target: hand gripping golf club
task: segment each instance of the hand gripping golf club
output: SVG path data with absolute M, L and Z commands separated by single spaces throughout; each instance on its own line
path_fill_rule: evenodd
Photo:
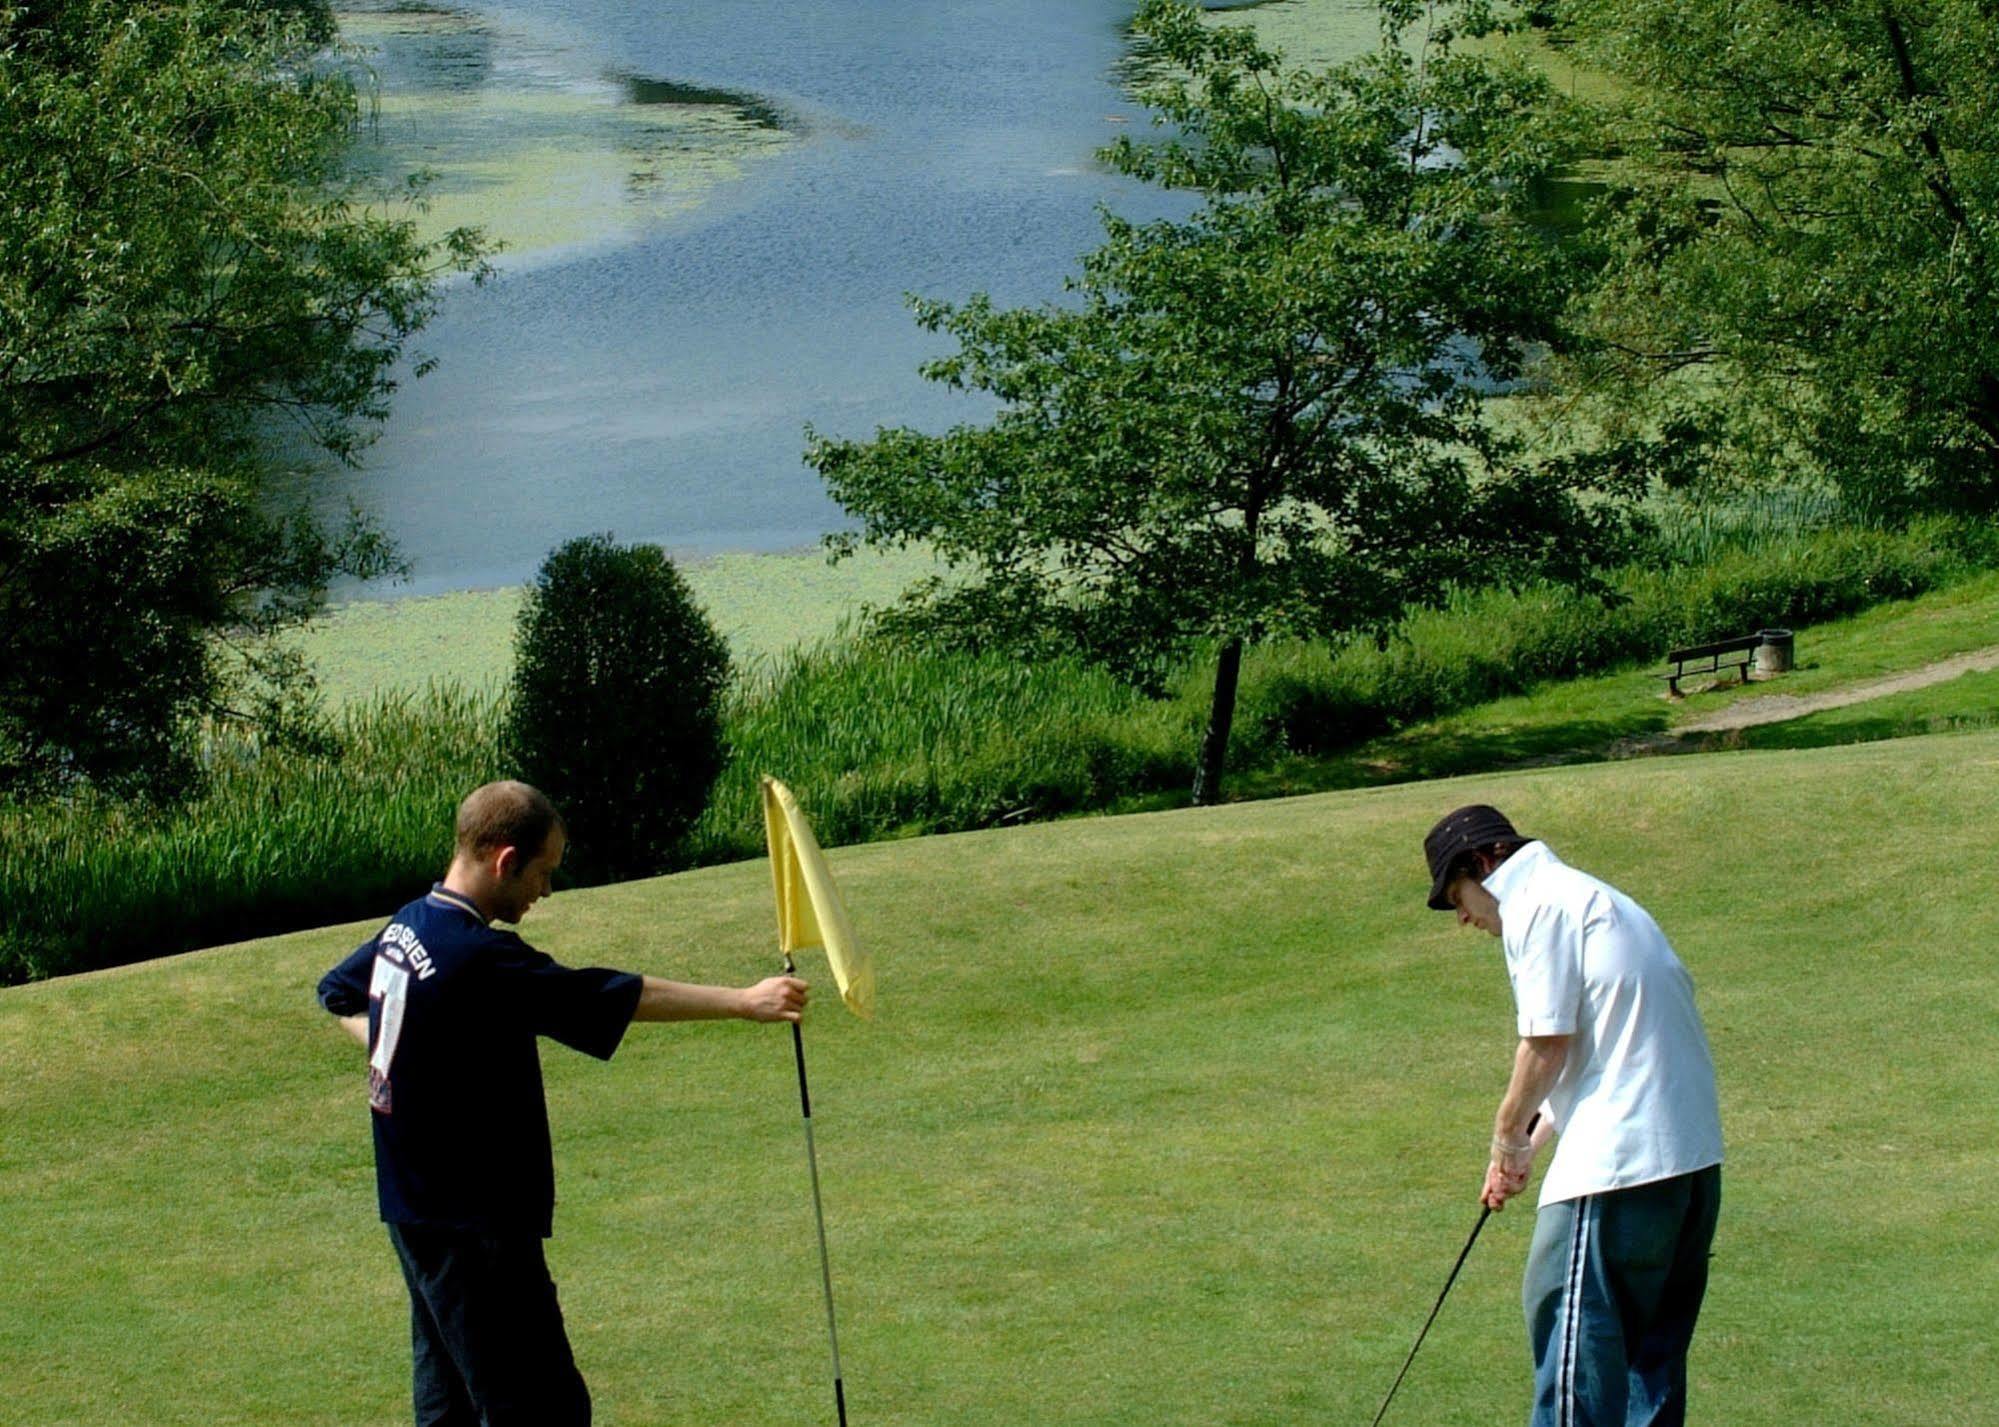
M 847 1420 L 824 1218 L 813 1134 L 810 1104 L 800 1022 L 791 1022 L 816 1221 L 834 1379 L 838 1427 L 847 1427 Z M 792 958 L 787 952 L 784 956 L 785 974 L 796 975 L 796 968 Z
M 1466 1243 L 1451 1271 L 1428 1318 L 1423 1326 L 1402 1367 L 1370 1426 L 1378 1427 L 1410 1367 L 1427 1333 L 1437 1317 L 1446 1298 L 1492 1210 L 1487 1207 L 1482 1210 Z M 1537 1112 L 1530 1120 L 1527 1131 L 1530 1138 L 1540 1118 Z

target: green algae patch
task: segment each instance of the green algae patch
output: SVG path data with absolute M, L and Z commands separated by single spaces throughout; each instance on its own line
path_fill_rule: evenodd
M 524 586 L 348 604 L 329 610 L 307 628 L 300 642 L 333 707 L 347 706 L 385 692 L 421 690 L 427 682 L 456 683 L 469 688 L 498 689 L 512 674 L 514 630 Z M 682 571 L 739 662 L 752 663 L 830 634 L 865 605 L 888 605 L 913 583 L 940 570 L 924 552 L 865 552 L 833 566 L 817 551 L 786 554 L 732 553 L 682 564 Z
M 429 237 L 463 227 L 481 228 L 513 258 L 637 237 L 649 226 L 693 211 L 718 189 L 744 176 L 755 163 L 790 146 L 800 134 L 795 121 L 760 96 L 690 86 L 595 66 L 572 43 L 472 14 L 445 9 L 350 9 L 339 12 L 341 33 L 367 118 L 352 152 L 355 170 L 395 187 L 408 172 L 426 175 L 419 227 Z

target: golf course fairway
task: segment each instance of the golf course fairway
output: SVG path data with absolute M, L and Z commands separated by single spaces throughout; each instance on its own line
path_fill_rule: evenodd
M 1491 1119 L 1513 1052 L 1511 1001 L 1497 943 L 1425 908 L 1421 835 L 1450 806 L 1484 800 L 1653 911 L 1693 974 L 1718 1064 L 1728 1155 L 1712 1285 L 1691 1361 L 1694 1419 L 1722 1427 L 1933 1427 L 1992 1422 L 1999 1391 L 1999 1199 L 1993 1135 L 1999 1095 L 1999 886 L 1993 872 L 1999 733 L 1972 733 L 1830 749 L 1641 760 L 837 849 L 831 860 L 880 975 L 880 1019 L 864 1024 L 840 1010 L 822 958 L 802 959 L 818 995 L 805 1029 L 848 1398 L 855 1427 L 1036 1427 L 1040 1424 L 1365 1427 L 1472 1225 Z M 399 1424 L 408 1421 L 408 1299 L 375 1212 L 362 1054 L 313 1001 L 316 978 L 377 924 L 326 929 L 0 992 L 0 1421 L 42 1424 Z M 577 1354 L 609 1427 L 831 1423 L 831 1379 L 789 1035 L 776 1027 L 636 1026 L 611 1064 L 545 1048 L 560 1197 L 550 1255 Z M 523 934 L 562 961 L 742 984 L 777 970 L 768 867 L 747 863 L 557 897 L 529 915 Z M 1388 1418 L 1411 1427 L 1524 1418 L 1529 1378 L 1516 1292 L 1533 1211 L 1525 1200 L 1489 1224 Z

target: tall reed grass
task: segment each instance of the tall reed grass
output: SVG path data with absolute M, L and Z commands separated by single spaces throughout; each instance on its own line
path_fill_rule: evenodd
M 355 918 L 397 904 L 441 874 L 455 805 L 468 788 L 499 774 L 492 697 L 447 686 L 356 707 L 333 724 L 337 752 L 323 756 L 265 748 L 226 732 L 210 739 L 208 787 L 186 806 L 152 809 L 88 798 L 0 809 L 0 982 L 133 961 L 207 945 Z
M 1802 538 L 1853 525 L 1837 493 L 1816 486 L 1779 486 L 1742 491 L 1726 498 L 1661 495 L 1647 502 L 1642 510 L 1652 524 L 1656 562 L 1670 566 L 1708 566 L 1735 554 L 1761 555 L 1794 547 Z
M 1182 708 L 1145 697 L 1101 670 L 1069 659 L 1033 664 L 995 656 L 916 652 L 847 638 L 832 639 L 757 665 L 739 681 L 725 721 L 732 757 L 694 834 L 694 855 L 703 862 L 755 855 L 764 847 L 757 778 L 766 771 L 808 788 L 818 834 L 829 843 L 997 825 L 1103 804 L 1131 792 L 1178 786 L 1191 777 L 1193 737 Z

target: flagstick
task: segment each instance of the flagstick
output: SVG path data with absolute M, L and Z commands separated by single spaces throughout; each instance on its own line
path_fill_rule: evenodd
M 847 1421 L 830 1271 L 830 1267 L 814 1141 L 801 1026 L 800 1022 L 793 1022 L 792 1027 L 805 1135 L 809 1162 L 832 1359 L 838 1421 L 841 1427 L 847 1427 Z M 784 953 L 786 975 L 795 975 L 796 967 L 789 953 Z

